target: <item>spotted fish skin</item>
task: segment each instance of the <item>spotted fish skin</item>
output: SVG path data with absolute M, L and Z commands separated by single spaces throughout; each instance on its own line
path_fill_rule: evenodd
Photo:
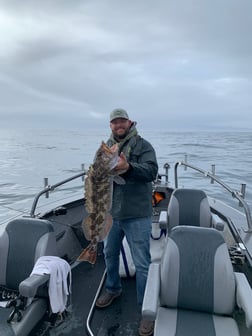
M 112 205 L 113 183 L 115 173 L 113 170 L 118 161 L 118 145 L 114 145 L 109 148 L 103 141 L 96 153 L 93 164 L 89 167 L 85 181 L 85 205 L 88 215 L 83 219 L 82 228 L 86 239 L 90 241 L 89 245 L 84 249 L 76 261 L 87 261 L 94 265 L 96 261 L 98 242 L 102 241 L 107 235 L 112 225 L 112 218 L 110 211 Z M 120 181 L 119 178 L 116 182 L 123 183 L 122 177 Z

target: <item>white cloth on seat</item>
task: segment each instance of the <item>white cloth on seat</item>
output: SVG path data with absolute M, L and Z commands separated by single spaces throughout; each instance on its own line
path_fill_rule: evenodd
M 34 274 L 39 275 L 46 274 L 50 274 L 49 285 L 48 291 L 51 308 L 53 313 L 63 312 L 65 310 L 67 301 L 67 297 L 71 292 L 71 269 L 69 264 L 63 259 L 59 257 L 55 256 L 42 256 L 37 260 L 31 273 L 32 276 Z M 69 284 L 67 280 L 69 274 Z

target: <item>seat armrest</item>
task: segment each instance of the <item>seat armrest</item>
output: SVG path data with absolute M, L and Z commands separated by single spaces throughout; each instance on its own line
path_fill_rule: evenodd
M 241 273 L 235 272 L 236 286 L 236 299 L 238 307 L 242 309 L 243 310 L 245 314 L 246 324 L 247 328 L 252 329 L 252 290 L 246 277 L 243 273 Z
M 142 308 L 142 316 L 145 318 L 149 320 L 155 320 L 156 318 L 158 308 L 159 304 L 160 279 L 160 264 L 158 263 L 151 263 L 149 269 L 147 281 L 145 291 L 143 303 Z
M 50 276 L 49 274 L 45 274 L 41 275 L 34 274 L 24 280 L 19 284 L 19 292 L 22 296 L 27 297 L 34 297 L 36 294 L 39 287 L 44 284 L 49 280 Z
M 219 216 L 213 214 L 211 215 L 212 227 L 218 230 L 219 231 L 224 231 L 224 222 L 220 220 L 222 219 L 219 218 Z
M 164 211 L 164 210 L 160 212 L 159 219 L 159 225 L 160 229 L 167 229 L 168 224 L 167 215 L 167 211 Z

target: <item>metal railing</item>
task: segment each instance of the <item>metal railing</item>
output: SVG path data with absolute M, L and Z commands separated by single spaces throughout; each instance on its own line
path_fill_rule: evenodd
M 84 170 L 83 172 L 82 172 L 71 177 L 67 179 L 61 181 L 53 185 L 48 185 L 48 179 L 46 178 L 44 179 L 45 183 L 45 188 L 36 195 L 34 199 L 30 213 L 30 216 L 34 218 L 35 216 L 35 211 L 40 197 L 44 194 L 45 194 L 47 198 L 50 192 L 55 190 L 56 188 L 82 176 L 83 180 L 86 173 Z
M 244 199 L 245 189 L 245 184 L 241 184 L 241 191 L 236 191 L 232 189 L 215 175 L 215 167 L 216 166 L 212 165 L 212 173 L 210 172 L 194 166 L 190 164 L 189 164 L 186 159 L 186 162 L 182 161 L 176 162 L 174 166 L 174 168 L 175 188 L 178 188 L 178 167 L 180 166 L 184 166 L 186 170 L 187 167 L 192 169 L 211 179 L 211 183 L 212 183 L 216 182 L 231 194 L 233 198 L 237 199 L 238 200 L 240 205 L 244 208 L 244 210 L 246 217 L 248 228 L 249 229 L 245 232 L 252 232 L 252 221 L 251 216 L 250 209 L 247 203 Z
M 94 314 L 95 306 L 96 301 L 98 297 L 99 296 L 106 278 L 107 270 L 106 272 L 106 268 L 103 274 L 99 285 L 93 301 L 91 306 L 90 309 L 86 322 L 86 328 L 90 336 L 94 336 L 95 335 L 92 330 L 91 325 L 91 321 Z

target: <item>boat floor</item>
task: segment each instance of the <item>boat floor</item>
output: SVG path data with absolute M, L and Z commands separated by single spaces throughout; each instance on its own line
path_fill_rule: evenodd
M 111 306 L 104 309 L 95 309 L 94 316 L 91 325 L 94 335 L 101 336 L 107 335 L 111 336 L 122 335 L 129 336 L 138 335 L 138 330 L 140 318 L 140 311 L 138 308 L 136 299 L 135 278 L 127 278 L 122 280 L 122 284 L 123 290 L 121 296 L 114 301 Z
M 57 322 L 53 328 L 48 321 L 43 321 L 29 336 L 57 336 L 70 335 L 75 336 L 79 335 L 86 336 L 91 335 L 86 326 L 86 322 L 93 304 L 102 279 L 104 278 L 105 267 L 102 252 L 98 257 L 95 266 L 85 262 L 80 263 L 72 269 L 72 291 L 66 316 L 62 323 Z M 102 336 L 111 336 L 122 335 L 129 336 L 138 335 L 138 328 L 140 317 L 140 312 L 137 305 L 136 299 L 135 278 L 122 278 L 122 286 L 123 288 L 122 295 L 113 302 L 111 306 L 101 309 L 94 307 L 93 315 L 90 319 L 90 328 L 93 335 Z M 104 290 L 104 284 L 99 290 Z

